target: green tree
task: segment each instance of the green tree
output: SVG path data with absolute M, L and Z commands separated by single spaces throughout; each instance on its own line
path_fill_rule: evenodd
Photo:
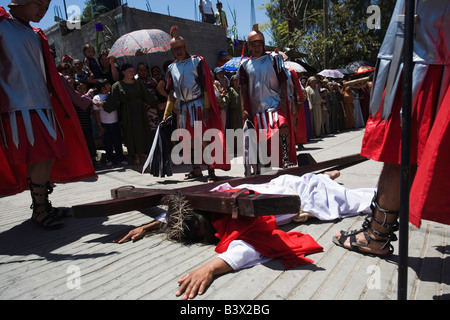
M 349 1 L 337 0 L 272 0 L 264 6 L 271 21 L 264 27 L 271 31 L 276 46 L 281 49 L 291 48 L 307 54 L 306 62 L 318 69 L 343 67 L 351 61 L 362 60 L 375 61 L 389 23 L 392 12 L 396 1 L 388 0 L 353 0 Z M 370 5 L 377 5 L 381 10 L 380 15 L 381 29 L 369 29 L 367 21 L 371 14 L 366 12 Z

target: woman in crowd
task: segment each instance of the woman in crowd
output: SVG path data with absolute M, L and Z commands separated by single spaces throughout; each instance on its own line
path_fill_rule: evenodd
M 115 58 L 113 56 L 108 58 L 108 52 L 104 51 L 100 53 L 98 57 L 98 61 L 102 71 L 102 78 L 99 79 L 104 79 L 108 80 L 109 83 L 113 84 L 121 79 L 121 77 L 118 66 L 117 66 Z
M 104 111 L 109 112 L 118 110 L 124 136 L 125 144 L 128 150 L 128 154 L 134 158 L 134 164 L 139 164 L 146 159 L 147 154 L 150 150 L 151 144 L 151 132 L 149 123 L 147 119 L 147 115 L 146 104 L 150 105 L 153 109 L 158 107 L 158 101 L 154 95 L 139 81 L 135 79 L 135 68 L 130 64 L 125 64 L 120 68 L 124 79 L 115 83 L 111 89 L 111 93 L 104 102 L 103 107 Z

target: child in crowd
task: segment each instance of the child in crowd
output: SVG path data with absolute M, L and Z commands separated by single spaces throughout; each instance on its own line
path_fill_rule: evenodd
M 107 167 L 112 167 L 115 162 L 119 163 L 124 166 L 129 164 L 128 163 L 123 153 L 122 144 L 122 138 L 120 125 L 119 123 L 117 109 L 116 111 L 108 112 L 104 111 L 102 107 L 94 105 L 94 112 L 99 132 L 102 134 L 103 141 L 105 148 L 107 161 L 106 164 Z M 105 101 L 111 90 L 111 86 L 108 80 L 100 79 L 97 83 L 98 94 L 94 97 L 93 101 Z
M 84 63 L 86 70 L 93 75 L 95 79 L 102 79 L 103 77 L 102 70 L 97 60 L 94 58 L 95 54 L 95 49 L 92 45 L 88 44 L 85 44 L 83 48 L 83 55 L 85 56 Z

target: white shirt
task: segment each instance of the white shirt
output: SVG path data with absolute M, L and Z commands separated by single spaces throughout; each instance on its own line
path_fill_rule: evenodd
M 113 111 L 109 113 L 109 112 L 104 111 L 103 107 L 99 107 L 94 104 L 93 107 L 94 110 L 99 110 L 100 112 L 99 114 L 101 123 L 108 124 L 118 123 L 118 115 L 117 110 Z M 96 101 L 105 101 L 108 96 L 108 94 L 100 94 L 95 96 L 94 96 L 93 100 Z
M 203 13 L 206 14 L 215 14 L 213 13 L 213 9 L 212 2 L 209 0 L 199 0 L 199 4 L 203 9 Z

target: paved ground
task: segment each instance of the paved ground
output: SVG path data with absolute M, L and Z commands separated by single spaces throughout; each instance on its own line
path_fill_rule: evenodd
M 189 271 L 200 266 L 215 256 L 213 246 L 193 245 L 189 247 L 165 240 L 161 235 L 153 235 L 135 243 L 115 244 L 111 241 L 132 227 L 151 221 L 163 209 L 158 207 L 142 211 L 133 211 L 108 217 L 84 219 L 67 218 L 64 229 L 50 232 L 39 229 L 29 219 L 31 214 L 29 193 L 25 192 L 16 196 L 0 198 L 0 300 L 18 300 L 27 299 L 46 300 L 50 299 L 87 300 L 113 299 L 122 300 L 148 299 L 165 300 L 176 299 L 177 280 Z M 283 227 L 286 231 L 293 230 L 310 234 L 324 248 L 323 252 L 308 256 L 316 263 L 286 271 L 278 259 L 269 263 L 218 277 L 199 300 L 334 300 L 338 299 L 365 300 L 397 299 L 397 242 L 394 243 L 396 251 L 390 259 L 383 259 L 367 257 L 336 247 L 330 240 L 337 230 L 360 227 L 363 217 L 358 216 L 332 222 L 323 222 L 313 219 L 301 224 L 292 223 Z M 417 300 L 450 299 L 450 289 L 449 226 L 425 221 L 420 229 L 411 226 L 409 248 L 408 299 Z M 110 199 L 110 189 L 126 185 L 144 188 L 174 188 L 197 184 L 202 182 L 184 182 L 183 177 L 189 168 L 182 166 L 174 167 L 176 173 L 171 177 L 163 179 L 140 173 L 141 168 L 131 166 L 99 171 L 99 180 L 57 185 L 51 199 L 55 206 L 69 206 Z M 338 134 L 309 142 L 300 153 L 309 153 L 319 162 L 359 152 L 363 133 L 362 129 Z M 341 171 L 341 176 L 337 181 L 348 188 L 375 187 L 381 165 L 369 160 Z M 235 163 L 230 172 L 216 172 L 223 180 L 243 176 L 243 166 Z

